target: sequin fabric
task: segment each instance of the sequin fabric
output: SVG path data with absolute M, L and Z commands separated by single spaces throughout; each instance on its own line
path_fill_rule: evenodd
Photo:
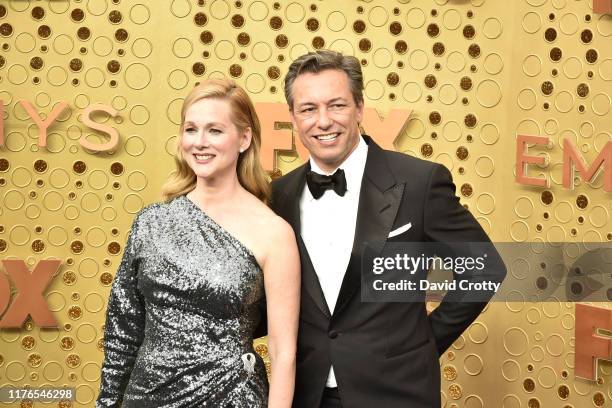
M 250 408 L 267 406 L 268 385 L 264 363 L 253 348 L 253 332 L 260 320 L 259 303 L 264 297 L 263 274 L 252 252 L 202 211 L 197 205 L 183 195 L 167 203 L 154 204 L 142 210 L 135 218 L 109 297 L 104 340 L 105 357 L 102 368 L 100 391 L 95 407 L 127 407 L 164 408 L 193 407 Z

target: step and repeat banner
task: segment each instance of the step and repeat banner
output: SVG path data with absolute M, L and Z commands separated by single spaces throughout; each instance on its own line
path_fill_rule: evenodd
M 612 1 L 584 0 L 382 0 L 376 1 L 162 0 L 0 0 L 0 333 L 0 387 L 72 387 L 77 396 L 45 403 L 26 398 L 6 406 L 92 407 L 97 396 L 102 358 L 106 302 L 134 215 L 147 204 L 161 200 L 160 187 L 171 172 L 183 98 L 197 82 L 214 77 L 232 77 L 250 93 L 261 119 L 263 135 L 262 162 L 274 178 L 302 164 L 309 156 L 292 130 L 283 94 L 283 78 L 291 61 L 309 51 L 328 48 L 358 57 L 364 73 L 366 110 L 362 128 L 384 147 L 446 165 L 452 172 L 459 196 L 494 241 L 542 244 L 552 242 L 612 242 L 612 141 L 612 13 Z M 518 290 L 503 301 L 492 303 L 440 359 L 443 404 L 447 407 L 605 407 L 612 401 L 612 311 L 611 302 L 570 302 L 554 297 L 540 303 Z M 527 262 L 508 266 L 509 274 L 545 289 L 548 282 L 546 265 Z M 267 359 L 266 339 L 257 339 L 255 350 Z

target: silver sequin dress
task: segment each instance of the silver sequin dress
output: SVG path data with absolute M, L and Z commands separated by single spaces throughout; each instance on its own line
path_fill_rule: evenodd
M 264 297 L 263 273 L 251 251 L 203 212 L 200 208 L 183 195 L 167 203 L 151 205 L 140 212 L 135 218 L 122 259 L 114 281 L 109 299 L 104 340 L 105 356 L 102 368 L 100 391 L 95 407 L 181 408 L 186 407 L 254 408 L 267 406 L 268 383 L 264 364 L 253 348 L 253 333 L 260 319 L 259 303 Z

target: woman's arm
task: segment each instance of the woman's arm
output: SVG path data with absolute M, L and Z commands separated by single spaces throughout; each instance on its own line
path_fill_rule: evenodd
M 104 338 L 104 360 L 102 368 L 100 391 L 96 404 L 96 408 L 120 406 L 138 351 L 143 339 L 144 331 L 145 314 L 143 301 L 137 287 L 137 257 L 139 237 L 138 215 L 132 226 L 121 263 L 115 277 L 108 302 Z
M 299 255 L 293 231 L 289 225 L 279 217 L 275 217 L 275 225 L 270 230 L 269 245 L 264 264 L 264 279 L 267 302 L 268 332 L 268 346 L 271 363 L 270 391 L 268 400 L 269 408 L 290 408 L 292 404 L 295 380 L 296 349 L 300 296 L 300 270 Z

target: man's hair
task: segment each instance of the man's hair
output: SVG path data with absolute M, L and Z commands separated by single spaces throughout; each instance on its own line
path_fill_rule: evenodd
M 354 101 L 358 105 L 363 103 L 363 77 L 359 60 L 353 56 L 348 56 L 332 50 L 319 50 L 301 56 L 292 62 L 285 77 L 284 91 L 286 99 L 290 109 L 293 110 L 293 102 L 292 87 L 295 80 L 300 74 L 307 73 L 317 73 L 326 70 L 340 70 L 346 73 L 349 79 L 350 88 Z

